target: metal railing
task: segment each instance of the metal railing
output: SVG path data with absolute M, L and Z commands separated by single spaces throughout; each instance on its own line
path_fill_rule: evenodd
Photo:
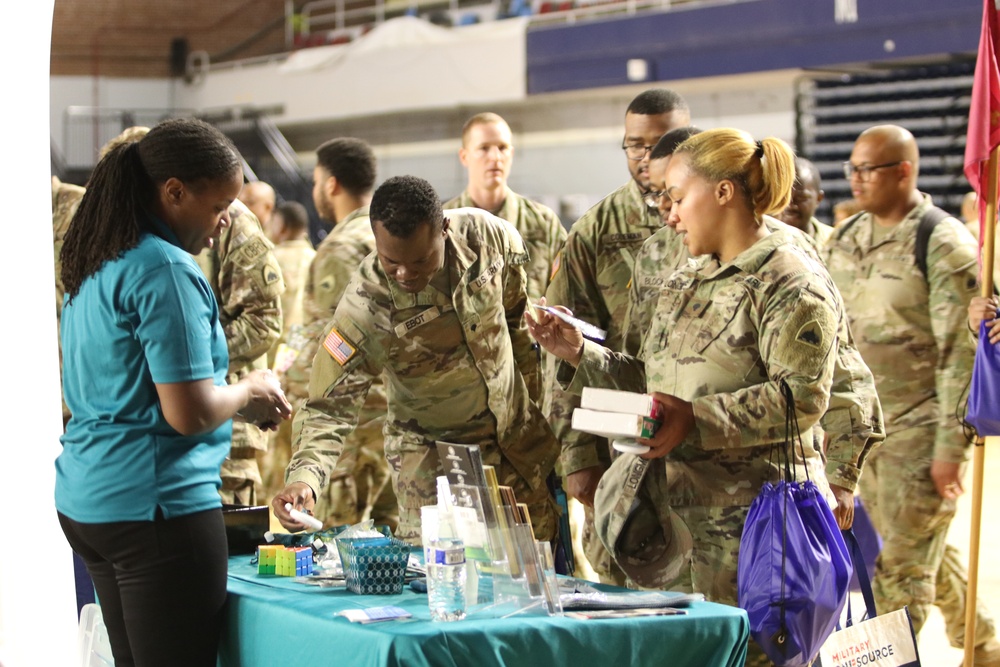
M 68 170 L 88 171 L 96 164 L 101 147 L 130 127 L 138 125 L 150 127 L 168 118 L 197 116 L 216 126 L 233 140 L 242 155 L 244 171 L 249 180 L 266 179 L 279 181 L 296 190 L 307 185 L 297 164 L 295 152 L 270 116 L 282 110 L 243 107 L 209 110 L 197 113 L 191 110 L 137 109 L 116 109 L 73 106 L 66 109 L 62 151 L 57 164 L 57 151 L 53 146 L 53 169 L 64 173 Z
M 463 14 L 500 19 L 515 16 L 528 16 L 530 24 L 572 23 L 603 18 L 613 15 L 628 16 L 647 11 L 664 11 L 674 9 L 679 5 L 700 6 L 723 4 L 750 0 L 375 0 L 312 0 L 296 11 L 291 3 L 286 3 L 286 46 L 291 49 L 308 44 L 308 38 L 322 30 L 331 31 L 334 40 L 339 36 L 350 39 L 362 34 L 373 26 L 395 16 L 427 14 L 434 12 L 445 12 L 454 24 L 462 24 Z
M 90 169 L 96 164 L 101 147 L 131 126 L 152 126 L 168 118 L 186 116 L 193 114 L 189 110 L 142 109 L 123 109 L 81 106 L 69 106 L 64 113 L 63 140 L 62 148 L 64 169 Z

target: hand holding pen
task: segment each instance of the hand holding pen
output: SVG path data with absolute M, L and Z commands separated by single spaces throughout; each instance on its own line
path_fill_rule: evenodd
M 570 323 L 566 318 L 572 318 L 572 312 L 563 306 L 547 307 L 543 296 L 538 305 L 529 308 L 525 313 L 526 323 L 530 334 L 546 351 L 576 367 L 582 356 L 584 338 L 579 328 Z

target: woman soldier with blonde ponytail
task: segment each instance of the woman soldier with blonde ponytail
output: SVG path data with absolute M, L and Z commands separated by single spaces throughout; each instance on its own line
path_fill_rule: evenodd
M 840 330 L 839 297 L 824 266 L 794 239 L 795 229 L 766 225 L 763 216 L 779 212 L 787 205 L 794 176 L 794 153 L 778 138 L 756 141 L 742 130 L 718 129 L 696 134 L 677 147 L 666 170 L 665 187 L 671 201 L 670 218 L 694 259 L 662 281 L 655 310 L 636 356 L 619 353 L 582 339 L 578 332 L 547 313 L 536 313 L 528 328 L 544 348 L 578 368 L 568 389 L 596 386 L 651 393 L 664 408 L 662 425 L 652 439 L 639 441 L 651 448 L 642 458 L 651 460 L 636 495 L 656 510 L 656 521 L 641 518 L 609 519 L 617 507 L 644 507 L 618 503 L 637 458 L 629 453 L 618 457 L 603 477 L 595 498 L 595 528 L 627 575 L 640 586 L 704 593 L 710 601 L 737 605 L 737 559 L 746 512 L 764 482 L 777 480 L 777 468 L 769 459 L 770 445 L 785 438 L 785 404 L 779 384 L 784 379 L 792 390 L 803 441 L 810 442 L 812 428 L 827 409 Z M 819 451 L 807 445 L 804 458 L 810 477 L 826 495 L 830 493 Z M 747 665 L 769 664 L 759 647 L 750 643 Z

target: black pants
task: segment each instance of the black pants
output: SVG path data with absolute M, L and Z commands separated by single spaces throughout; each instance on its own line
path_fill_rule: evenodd
M 92 524 L 78 523 L 59 513 L 59 521 L 70 545 L 82 557 L 93 580 L 117 667 L 178 667 L 215 666 L 227 592 L 226 588 L 228 552 L 221 510 L 211 510 L 166 520 L 158 512 L 156 520 Z

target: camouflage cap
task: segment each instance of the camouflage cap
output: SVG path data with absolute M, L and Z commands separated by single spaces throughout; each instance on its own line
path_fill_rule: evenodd
M 651 487 L 661 488 L 665 486 L 665 467 L 663 459 L 646 460 L 631 454 L 619 455 L 602 477 L 595 494 L 594 511 L 594 524 L 597 535 L 626 575 L 637 585 L 647 588 L 665 588 L 690 565 L 693 540 L 686 524 L 662 499 L 654 498 L 650 491 Z

